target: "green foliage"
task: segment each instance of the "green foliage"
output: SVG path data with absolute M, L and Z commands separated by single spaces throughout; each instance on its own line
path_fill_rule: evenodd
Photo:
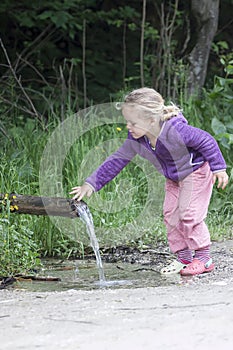
M 233 102 L 233 79 L 230 77 L 232 73 L 233 69 L 233 59 L 224 67 L 225 73 L 225 77 L 221 77 L 217 76 L 215 80 L 214 88 L 206 95 L 209 100 L 209 106 L 212 105 L 212 109 L 214 112 L 211 122 L 211 128 L 214 135 L 218 142 L 219 142 L 227 162 L 232 169 L 232 165 L 233 138 L 233 114 L 232 110 Z
M 212 205 L 207 218 L 206 222 L 210 231 L 212 240 L 219 241 L 233 239 L 233 229 L 232 231 L 233 225 L 232 217 L 233 209 L 232 202 L 228 201 L 227 200 L 227 195 L 226 195 L 218 201 L 220 205 Z M 215 200 L 211 202 L 215 202 Z
M 6 195 L 5 202 L 0 213 L 0 245 L 1 249 L 0 268 L 0 275 L 11 275 L 26 272 L 34 268 L 39 262 L 39 257 L 44 256 L 58 256 L 66 258 L 75 254 L 82 254 L 83 250 L 83 246 L 82 242 L 75 241 L 60 232 L 51 222 L 49 217 L 22 215 L 17 215 L 17 213 L 12 213 L 12 209 Z M 39 195 L 39 183 L 38 179 L 40 159 L 46 141 L 48 136 L 41 128 L 41 124 L 37 121 L 32 120 L 33 130 L 29 119 L 22 129 L 23 125 L 9 129 L 10 138 L 15 141 L 11 142 L 9 138 L 2 139 L 2 148 L 6 153 L 2 153 L 0 167 L 0 193 L 14 193 L 34 195 Z M 55 124 L 51 121 L 49 124 L 52 130 Z
M 3 103 L 6 113 L 10 104 L 14 108 L 24 111 L 29 114 L 33 115 L 32 104 L 44 119 L 55 107 L 60 106 L 64 109 L 72 104 L 77 108 L 84 105 L 83 76 L 84 72 L 87 82 L 87 88 L 88 106 L 93 101 L 106 101 L 110 91 L 114 92 L 120 89 L 122 84 L 122 62 L 123 58 L 122 47 L 123 26 L 127 24 L 127 33 L 134 32 L 133 25 L 138 31 L 133 35 L 138 42 L 138 37 L 140 21 L 140 12 L 135 8 L 123 5 L 117 8 L 104 9 L 95 1 L 73 0 L 48 2 L 44 0 L 35 3 L 24 0 L 19 3 L 15 1 L 3 0 L 0 5 L 0 13 L 2 40 L 16 75 L 16 78 L 9 67 L 4 52 L 0 49 L 0 58 L 4 65 L 0 65 L 0 74 L 8 77 L 2 80 L 4 88 L 2 89 Z M 137 57 L 137 53 L 134 49 L 134 45 L 130 40 L 126 50 L 130 52 L 130 57 L 127 56 L 129 71 L 134 69 L 134 62 Z M 110 45 L 109 36 L 110 31 L 114 38 L 115 45 Z M 21 85 L 15 80 L 20 77 Z M 86 43 L 84 49 L 83 44 L 84 38 Z M 13 87 L 10 92 L 8 86 Z M 10 31 L 12 36 L 7 36 Z M 85 53 L 85 63 L 83 57 Z
M 0 259 L 0 276 L 9 276 L 21 273 L 25 273 L 32 270 L 40 265 L 40 262 L 38 252 L 38 247 L 33 238 L 34 233 L 27 227 L 27 223 L 24 223 L 23 220 L 15 220 L 13 223 L 11 220 L 11 213 L 12 209 L 6 193 L 2 206 L 0 218 L 0 248 L 1 252 Z

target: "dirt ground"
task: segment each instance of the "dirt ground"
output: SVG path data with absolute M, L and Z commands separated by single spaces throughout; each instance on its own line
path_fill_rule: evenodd
M 20 349 L 32 350 L 36 349 L 51 350 L 60 349 L 73 350 L 80 349 L 123 350 L 127 349 L 144 350 L 170 350 L 197 350 L 218 349 L 225 350 L 232 349 L 233 339 L 232 325 L 233 321 L 233 241 L 212 244 L 212 254 L 216 267 L 214 272 L 196 277 L 186 278 L 180 277 L 179 281 L 166 286 L 130 289 L 100 289 L 87 291 L 71 289 L 67 291 L 57 292 L 34 292 L 22 291 L 11 288 L 0 290 L 0 346 L 1 350 Z M 143 252 L 142 260 L 146 263 L 156 266 L 151 254 Z M 129 254 L 128 259 L 138 259 L 138 255 Z M 164 259 L 169 260 L 169 255 L 163 254 Z

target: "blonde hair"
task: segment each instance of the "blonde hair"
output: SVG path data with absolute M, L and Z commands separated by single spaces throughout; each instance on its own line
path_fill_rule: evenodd
M 155 90 L 151 88 L 144 87 L 132 91 L 126 96 L 121 108 L 122 110 L 126 106 L 130 106 L 135 107 L 140 110 L 144 112 L 146 118 L 152 118 L 163 121 L 168 120 L 178 115 L 181 110 L 177 106 L 173 104 L 166 106 L 164 104 L 164 100 L 160 94 Z

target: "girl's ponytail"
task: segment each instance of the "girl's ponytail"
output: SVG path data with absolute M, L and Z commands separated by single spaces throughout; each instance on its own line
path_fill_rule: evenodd
M 165 121 L 171 119 L 173 117 L 177 116 L 181 111 L 176 105 L 172 104 L 171 105 L 165 106 L 164 107 L 163 116 L 161 118 L 162 121 Z

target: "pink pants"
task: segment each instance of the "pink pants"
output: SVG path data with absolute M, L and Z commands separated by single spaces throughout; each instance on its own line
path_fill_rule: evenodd
M 164 220 L 167 230 L 167 234 L 169 246 L 172 252 L 175 253 L 186 248 L 193 250 L 196 250 L 210 245 L 210 233 L 204 221 L 206 217 L 213 187 L 212 180 L 212 173 L 207 162 L 198 169 L 192 173 L 183 180 L 179 182 L 175 182 L 171 180 L 167 179 L 165 187 L 165 197 L 163 210 L 164 214 Z

